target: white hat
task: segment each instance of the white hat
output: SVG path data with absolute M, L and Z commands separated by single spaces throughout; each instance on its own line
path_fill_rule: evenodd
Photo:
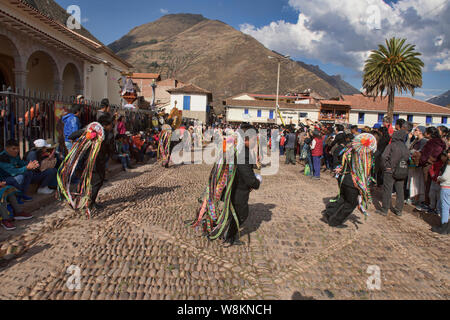
M 131 133 L 128 131 L 126 131 L 125 135 L 130 136 L 131 136 Z
M 36 148 L 45 148 L 43 147 L 50 148 L 51 146 L 51 145 L 46 143 L 46 141 L 42 139 L 37 139 L 39 140 L 34 141 L 34 144 Z

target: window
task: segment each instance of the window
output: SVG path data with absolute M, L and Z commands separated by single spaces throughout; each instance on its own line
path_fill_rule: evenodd
M 262 111 L 260 110 L 258 110 L 257 115 L 258 118 L 261 118 L 262 116 Z
M 413 115 L 408 115 L 407 118 L 408 123 L 409 122 L 413 122 L 413 117 L 414 119 Z
M 269 119 L 274 119 L 274 111 L 270 111 L 269 115 Z
M 381 123 L 382 123 L 385 115 L 383 114 L 385 113 L 379 113 L 378 116 L 378 122 Z
M 399 116 L 400 118 L 399 114 L 394 114 L 393 119 L 395 124 L 398 119 L 399 121 Z
M 247 115 L 249 114 L 249 109 L 245 109 L 244 113 Z
M 432 121 L 432 116 L 426 116 L 426 124 L 431 124 L 433 120 Z
M 359 113 L 358 116 L 358 123 L 360 124 L 364 124 L 365 120 L 364 122 L 365 118 L 365 113 Z
M 183 110 L 190 111 L 191 100 L 191 96 L 184 96 L 183 105 Z
M 448 117 L 447 116 L 443 116 L 441 122 L 443 124 L 447 124 L 447 121 Z
M 308 118 L 308 113 L 300 113 L 299 117 L 302 118 Z

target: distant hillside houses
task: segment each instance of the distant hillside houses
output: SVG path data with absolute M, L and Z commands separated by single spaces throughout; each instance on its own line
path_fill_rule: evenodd
M 332 123 L 353 124 L 362 127 L 368 126 L 372 127 L 376 124 L 382 122 L 383 118 L 387 115 L 388 99 L 368 97 L 361 94 L 347 95 L 341 96 L 339 100 L 326 100 L 313 93 L 306 92 L 298 95 L 279 96 L 279 109 L 286 125 L 292 124 L 296 125 L 307 120 L 318 121 L 324 123 Z M 225 100 L 226 118 L 228 122 L 234 122 L 271 123 L 281 125 L 282 121 L 276 114 L 276 95 L 242 93 Z M 394 121 L 401 118 L 418 125 L 447 124 L 450 116 L 450 109 L 412 98 L 404 97 L 395 97 Z

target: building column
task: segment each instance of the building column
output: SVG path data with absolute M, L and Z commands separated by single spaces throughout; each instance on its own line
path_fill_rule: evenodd
M 62 96 L 63 92 L 63 85 L 64 81 L 62 80 L 56 80 L 54 83 L 54 90 L 57 95 Z
M 15 81 L 15 89 L 26 90 L 27 88 L 27 77 L 28 71 L 24 70 L 18 70 L 14 69 Z

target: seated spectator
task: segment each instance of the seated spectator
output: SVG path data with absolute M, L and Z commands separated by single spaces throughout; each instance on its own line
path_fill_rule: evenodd
M 118 157 L 121 162 L 123 170 L 124 172 L 128 169 L 134 169 L 130 162 L 130 149 L 126 136 L 122 135 L 118 136 L 117 146 L 116 148 L 118 153 Z
M 144 139 L 143 141 L 142 137 L 141 133 L 138 134 L 132 137 L 132 151 L 133 155 L 137 162 L 138 163 L 144 163 L 144 155 L 145 149 L 143 148 L 144 144 Z
M 28 162 L 20 159 L 19 152 L 19 142 L 10 139 L 6 144 L 6 147 L 4 151 L 0 153 L 0 176 L 0 180 L 6 181 L 7 185 L 13 186 L 21 192 L 21 197 L 25 200 L 29 200 L 30 198 L 26 196 L 30 184 L 39 184 L 38 194 L 49 194 L 53 193 L 53 190 L 49 189 L 48 186 L 54 178 L 56 169 L 48 169 L 44 171 L 34 171 L 40 167 L 38 160 Z
M 155 141 L 152 141 L 148 147 L 147 147 L 146 151 L 146 155 L 148 155 L 152 160 L 152 158 L 156 158 L 157 154 L 157 146 Z
M 35 170 L 36 173 L 43 172 L 50 170 L 53 174 L 53 178 L 50 184 L 49 182 L 49 187 L 56 189 L 57 185 L 57 171 L 56 167 L 58 160 L 56 156 L 56 151 L 53 146 L 42 139 L 39 139 L 34 142 L 35 147 L 29 151 L 27 157 L 26 156 L 27 161 L 39 161 L 39 168 Z
M 33 218 L 33 216 L 22 211 L 19 207 L 15 194 L 17 191 L 13 186 L 7 186 L 6 182 L 2 181 L 0 184 L 0 223 L 3 228 L 8 231 L 11 231 L 17 229 L 14 225 L 14 220 L 28 220 Z M 8 203 L 12 209 L 12 216 L 8 209 Z

